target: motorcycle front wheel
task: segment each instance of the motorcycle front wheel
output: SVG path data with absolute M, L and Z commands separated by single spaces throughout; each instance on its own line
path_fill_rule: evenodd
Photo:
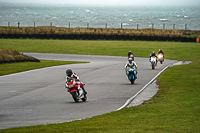
M 84 93 L 84 98 L 80 99 L 85 102 L 87 99 L 86 93 L 85 95 Z
M 155 65 L 156 64 L 152 63 L 152 69 L 155 69 Z
M 75 92 L 71 92 L 71 94 L 75 102 L 79 102 L 78 95 L 77 91 L 73 91 Z
M 131 84 L 134 84 L 134 80 L 131 80 Z
M 130 80 L 131 84 L 134 84 L 133 74 L 132 76 L 131 74 Z

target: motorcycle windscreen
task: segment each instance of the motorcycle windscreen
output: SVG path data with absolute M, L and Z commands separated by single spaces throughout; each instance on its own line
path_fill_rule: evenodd
M 73 78 L 69 78 L 67 81 L 67 83 L 71 83 L 73 80 Z

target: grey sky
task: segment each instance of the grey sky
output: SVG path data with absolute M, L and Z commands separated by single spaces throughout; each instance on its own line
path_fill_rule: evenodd
M 0 0 L 0 2 L 20 3 L 29 3 L 46 4 L 54 4 L 69 5 L 73 4 L 74 5 L 88 5 L 95 6 L 93 5 L 100 6 L 130 6 L 139 5 L 156 6 L 163 6 L 167 5 L 172 6 L 176 6 L 181 5 L 179 6 L 190 5 L 199 5 L 200 7 L 200 0 L 35 0 L 31 1 L 27 0 Z

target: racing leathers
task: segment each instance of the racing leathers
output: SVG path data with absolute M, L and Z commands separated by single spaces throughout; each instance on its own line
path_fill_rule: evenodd
M 74 73 L 72 73 L 71 76 L 66 76 L 66 81 L 70 78 L 76 78 L 74 79 L 79 80 L 80 79 L 78 75 Z

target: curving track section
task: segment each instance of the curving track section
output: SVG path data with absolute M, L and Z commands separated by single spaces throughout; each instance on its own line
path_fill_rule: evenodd
M 84 55 L 56 54 L 28 53 L 24 53 L 26 54 L 40 59 L 53 60 L 80 61 L 87 61 L 91 63 L 83 64 L 75 64 L 58 66 L 34 70 L 4 76 L 0 76 L 0 129 L 23 126 L 27 126 L 63 122 L 82 119 L 114 111 L 121 107 L 128 99 L 134 95 L 147 83 L 167 65 L 172 64 L 177 61 L 169 60 L 165 60 L 164 64 L 158 64 L 155 70 L 152 70 L 147 58 L 134 58 L 139 67 L 139 78 L 134 85 L 131 85 L 126 76 L 123 68 L 127 60 L 127 57 L 106 56 Z M 85 87 L 88 93 L 88 98 L 87 102 L 75 103 L 70 95 L 65 89 L 65 69 L 71 68 L 74 72 L 80 76 L 82 82 L 86 84 Z

